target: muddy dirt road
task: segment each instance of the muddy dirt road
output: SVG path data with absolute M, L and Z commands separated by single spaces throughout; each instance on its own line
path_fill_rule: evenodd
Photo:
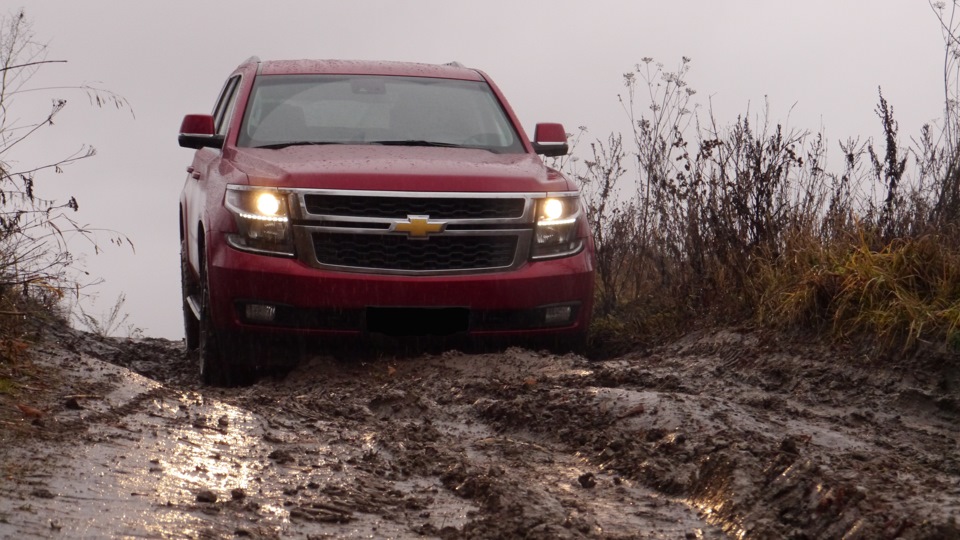
M 34 365 L 22 374 L 27 391 L 0 399 L 0 537 L 343 538 L 960 538 L 960 370 L 933 356 L 897 369 L 880 369 L 865 358 L 850 360 L 840 351 L 779 341 L 765 333 L 730 330 L 696 334 L 663 348 L 603 361 L 518 349 L 478 355 L 452 351 L 406 358 L 387 354 L 335 358 L 322 354 L 308 355 L 292 373 L 265 373 L 255 386 L 237 389 L 201 388 L 180 343 L 157 340 L 104 340 L 60 329 L 36 348 Z

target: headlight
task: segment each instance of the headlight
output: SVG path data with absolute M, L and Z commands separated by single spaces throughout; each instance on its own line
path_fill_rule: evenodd
M 293 256 L 293 252 L 285 194 L 274 189 L 239 186 L 228 186 L 225 201 L 226 207 L 234 216 L 240 234 L 230 235 L 228 239 L 231 245 L 239 249 L 270 254 Z
M 256 199 L 256 204 L 257 210 L 261 216 L 275 217 L 277 216 L 282 206 L 281 200 L 276 194 L 267 192 L 257 194 Z
M 564 214 L 564 201 L 560 199 L 552 198 L 543 201 L 542 206 L 543 209 L 541 219 L 548 220 L 557 220 L 562 218 Z
M 560 257 L 572 255 L 580 251 L 583 246 L 583 239 L 578 237 L 578 233 L 583 215 L 580 209 L 580 204 L 578 196 L 547 197 L 538 202 L 535 235 L 535 241 L 532 254 L 532 259 L 542 259 Z

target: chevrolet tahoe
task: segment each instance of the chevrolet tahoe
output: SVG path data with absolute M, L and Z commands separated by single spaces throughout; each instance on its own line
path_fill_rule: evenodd
M 587 218 L 576 184 L 541 159 L 568 153 L 565 130 L 558 124 L 537 124 L 532 142 L 498 88 L 485 73 L 456 64 L 435 65 L 393 62 L 312 60 L 261 61 L 254 56 L 229 75 L 211 114 L 188 114 L 182 121 L 178 144 L 195 150 L 180 198 L 181 269 L 186 346 L 199 352 L 201 378 L 210 385 L 246 383 L 264 356 L 255 345 L 271 338 L 359 338 L 379 334 L 391 336 L 464 336 L 469 339 L 540 340 L 569 349 L 583 345 L 590 320 L 594 285 L 594 251 Z

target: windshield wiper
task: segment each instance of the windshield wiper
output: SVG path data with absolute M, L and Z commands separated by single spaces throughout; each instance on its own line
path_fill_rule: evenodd
M 275 143 L 262 145 L 253 147 L 253 148 L 264 149 L 280 149 L 293 146 L 322 145 L 328 145 L 349 144 L 344 142 L 332 141 L 289 141 L 287 142 Z
M 366 144 L 376 145 L 397 146 L 413 146 L 434 147 L 457 148 L 465 148 L 465 146 L 459 144 L 424 140 L 384 140 L 380 141 L 367 141 Z

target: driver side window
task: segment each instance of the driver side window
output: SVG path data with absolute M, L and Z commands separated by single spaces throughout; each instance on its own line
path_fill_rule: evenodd
M 215 130 L 218 135 L 225 135 L 233 114 L 237 91 L 239 86 L 240 76 L 238 75 L 231 78 L 225 85 L 214 111 L 214 122 Z

